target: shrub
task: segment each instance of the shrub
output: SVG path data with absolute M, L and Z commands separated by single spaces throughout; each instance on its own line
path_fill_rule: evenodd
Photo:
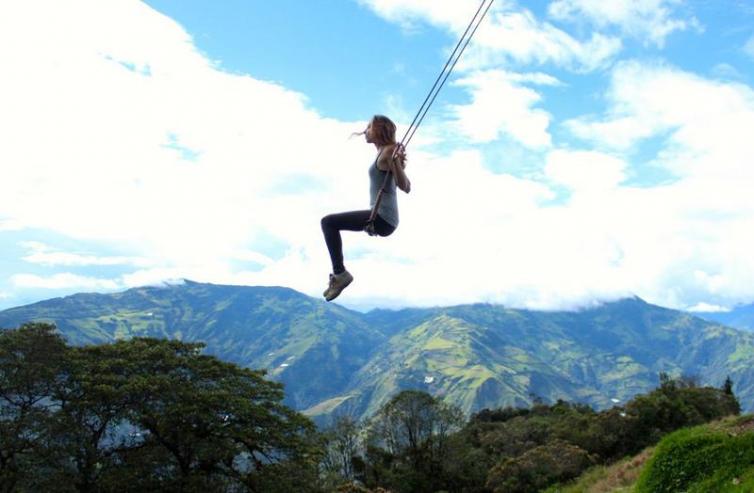
M 519 457 L 505 459 L 491 470 L 488 477 L 487 488 L 491 489 L 496 493 L 525 493 L 531 491 L 537 491 L 554 482 L 569 480 L 577 476 L 585 469 L 595 462 L 585 450 L 562 440 L 556 440 L 547 444 L 533 448 Z
M 640 478 L 636 489 L 636 493 L 672 493 L 680 491 L 721 491 L 720 486 L 724 484 L 733 484 L 732 480 L 743 474 L 754 465 L 754 433 L 747 433 L 733 436 L 727 432 L 702 426 L 677 431 L 664 438 L 658 446 L 655 455 L 648 463 Z M 711 483 L 718 485 L 713 488 Z

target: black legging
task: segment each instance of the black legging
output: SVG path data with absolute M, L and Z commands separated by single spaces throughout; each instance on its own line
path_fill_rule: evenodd
M 329 252 L 333 268 L 333 273 L 339 274 L 345 271 L 340 230 L 357 231 L 363 231 L 367 224 L 372 210 L 361 210 L 327 215 L 321 219 L 321 226 Z M 375 222 L 375 231 L 380 236 L 388 236 L 395 231 L 395 227 L 386 222 L 383 218 L 377 215 Z

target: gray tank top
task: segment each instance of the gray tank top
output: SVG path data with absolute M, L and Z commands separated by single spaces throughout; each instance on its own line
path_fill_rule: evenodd
M 398 227 L 399 219 L 395 178 L 391 175 L 387 183 L 377 212 L 380 217 L 393 227 Z M 376 202 L 377 196 L 385 178 L 386 171 L 378 170 L 376 160 L 369 169 L 370 187 L 370 208 L 373 208 Z

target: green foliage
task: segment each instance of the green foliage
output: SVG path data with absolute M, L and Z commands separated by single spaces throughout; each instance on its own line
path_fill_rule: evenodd
M 592 467 L 582 474 L 575 480 L 566 484 L 556 484 L 543 491 L 543 493 L 627 493 L 632 492 L 633 488 L 644 465 L 653 452 L 653 448 L 648 448 L 635 456 L 627 458 L 610 465 L 600 465 Z
M 363 462 L 359 456 L 363 446 L 361 423 L 348 416 L 339 416 L 323 433 L 324 452 L 321 466 L 324 483 L 332 489 L 334 485 L 342 484 L 344 480 L 352 483 L 358 473 L 363 476 Z
M 596 413 L 586 406 L 559 401 L 553 405 L 538 404 L 529 409 L 505 409 L 480 413 L 473 417 L 468 426 L 469 430 L 477 435 L 479 446 L 492 455 L 499 457 L 516 457 L 535 447 L 544 445 L 555 438 L 585 447 L 589 444 L 589 423 L 596 418 Z M 487 421 L 490 416 L 494 416 L 491 421 Z
M 472 491 L 484 491 L 482 487 L 503 491 L 532 491 L 576 476 L 592 464 L 608 464 L 638 452 L 673 430 L 737 413 L 738 405 L 734 396 L 728 395 L 721 389 L 695 387 L 694 380 L 690 378 L 672 379 L 663 377 L 661 386 L 648 394 L 638 396 L 624 406 L 598 412 L 587 406 L 559 401 L 551 405 L 539 404 L 527 409 L 508 408 L 482 411 L 472 417 L 462 432 L 473 451 L 481 452 L 482 458 L 476 457 L 477 463 L 485 465 L 489 472 L 481 482 L 479 475 L 466 475 L 467 484 L 473 485 Z
M 723 385 L 723 392 L 727 395 L 733 395 L 733 383 L 730 377 L 731 376 L 727 376 L 725 381 Z
M 654 455 L 645 468 L 636 487 L 636 493 L 668 493 L 682 491 L 699 493 L 713 491 L 746 491 L 739 489 L 742 475 L 745 482 L 751 481 L 754 464 L 754 433 L 748 432 L 740 434 L 707 426 L 700 426 L 677 431 L 667 436 L 659 444 Z
M 34 477 L 33 469 L 43 466 L 46 452 L 40 443 L 52 441 L 52 425 L 56 407 L 48 398 L 65 379 L 65 364 L 67 349 L 63 340 L 48 324 L 28 324 L 20 330 L 0 333 L 0 491 L 12 491 L 19 490 Z
M 584 449 L 561 440 L 554 440 L 544 445 L 537 446 L 514 458 L 507 458 L 490 470 L 486 486 L 495 493 L 526 493 L 532 491 L 537 491 L 557 481 L 568 480 L 577 476 L 595 462 Z
M 385 485 L 397 491 L 437 491 L 442 489 L 446 479 L 444 465 L 450 455 L 450 436 L 463 425 L 463 416 L 460 410 L 424 392 L 408 390 L 399 393 L 383 406 L 370 423 L 368 457 L 369 466 L 365 474 L 368 484 Z
M 31 324 L 0 333 L 0 462 L 0 490 L 5 491 L 261 491 L 268 492 L 309 491 L 316 488 L 319 446 L 312 422 L 282 404 L 282 385 L 264 380 L 264 372 L 248 370 L 201 354 L 202 344 L 139 338 L 108 345 L 68 348 L 50 325 Z
M 626 449 L 625 453 L 633 453 L 657 441 L 668 432 L 681 428 L 700 424 L 725 416 L 740 413 L 740 406 L 734 394 L 708 387 L 697 387 L 682 379 L 673 380 L 666 377 L 661 379 L 661 386 L 653 392 L 634 398 L 624 409 L 632 421 L 630 433 L 640 439 L 631 447 Z
M 461 429 L 438 439 L 436 423 L 443 421 L 439 399 L 418 391 L 405 391 L 396 395 L 382 407 L 371 423 L 369 441 L 363 450 L 363 466 L 354 467 L 354 478 L 363 481 L 367 487 L 383 486 L 397 492 L 462 491 L 468 493 L 537 491 L 576 477 L 595 464 L 606 465 L 641 450 L 646 443 L 678 428 L 715 419 L 738 411 L 736 399 L 721 389 L 697 387 L 693 378 L 670 379 L 663 376 L 661 386 L 654 391 L 628 402 L 626 406 L 598 412 L 588 406 L 560 401 L 550 405 L 540 403 L 528 408 L 508 408 L 479 411 Z M 621 473 L 637 476 L 640 466 L 631 462 Z M 620 478 L 600 478 L 603 483 L 622 485 Z M 437 451 L 432 444 L 443 444 Z

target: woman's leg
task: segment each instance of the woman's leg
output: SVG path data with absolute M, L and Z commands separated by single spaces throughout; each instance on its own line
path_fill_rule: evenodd
M 333 214 L 323 217 L 321 221 L 321 226 L 329 252 L 333 268 L 333 273 L 337 275 L 345 271 L 344 261 L 342 247 L 341 230 L 358 231 L 362 231 L 368 222 L 371 212 L 370 210 L 362 210 Z

